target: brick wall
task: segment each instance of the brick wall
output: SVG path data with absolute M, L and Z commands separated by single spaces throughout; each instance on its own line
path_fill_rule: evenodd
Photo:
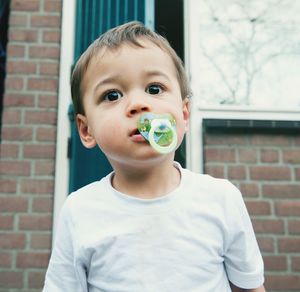
M 48 262 L 51 245 L 56 125 L 61 13 L 61 0 L 12 0 L 11 4 L 6 87 L 4 102 L 1 155 L 0 206 L 0 292 L 17 291 L 40 291 Z M 205 170 L 215 176 L 229 178 L 241 189 L 248 207 L 265 261 L 268 291 L 296 291 L 300 289 L 300 138 L 295 135 L 234 134 L 208 133 L 205 137 Z
M 204 150 L 205 162 L 205 171 L 217 177 L 228 178 L 242 191 L 247 207 L 251 217 L 258 240 L 264 258 L 266 271 L 266 286 L 269 291 L 300 291 L 300 136 L 295 134 L 268 134 L 248 133 L 244 130 L 244 133 L 231 133 L 213 132 L 205 134 L 205 145 Z
M 61 6 L 61 0 L 12 0 L 10 6 L 9 33 L 9 40 L 7 50 L 7 75 L 5 86 L 1 155 L 0 208 L 0 291 L 41 291 L 44 275 L 48 262 L 51 241 L 53 198 L 57 103 L 58 77 L 60 46 Z

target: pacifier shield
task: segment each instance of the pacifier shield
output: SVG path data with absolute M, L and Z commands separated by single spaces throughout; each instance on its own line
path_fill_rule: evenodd
M 161 153 L 170 153 L 176 148 L 177 144 L 177 140 L 176 123 L 174 118 L 169 114 L 164 114 L 160 115 L 151 113 L 144 113 L 140 118 L 137 126 L 140 133 L 150 144 L 155 150 Z

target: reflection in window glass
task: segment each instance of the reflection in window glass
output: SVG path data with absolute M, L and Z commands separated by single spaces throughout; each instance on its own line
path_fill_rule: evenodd
M 197 14 L 197 27 L 192 28 L 196 33 L 197 37 L 191 39 L 197 49 L 197 56 L 191 56 L 191 66 L 193 79 L 194 95 L 200 97 L 202 104 L 221 104 L 250 105 L 273 108 L 278 107 L 300 107 L 300 2 L 296 0 L 253 0 L 249 1 L 241 0 L 195 0 L 193 6 L 193 13 Z

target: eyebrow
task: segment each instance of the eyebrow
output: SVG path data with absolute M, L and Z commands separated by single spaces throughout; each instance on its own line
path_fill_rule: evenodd
M 149 75 L 149 77 L 156 76 L 161 76 L 167 79 L 167 80 L 171 80 L 170 79 L 168 76 L 168 75 L 161 71 L 157 70 L 153 70 L 149 71 L 146 71 L 145 74 L 148 78 Z
M 117 81 L 122 77 L 120 76 L 122 75 L 118 74 L 117 75 L 105 78 L 104 79 L 99 81 L 95 87 L 94 90 L 94 94 L 98 89 L 98 88 L 106 84 L 113 83 Z

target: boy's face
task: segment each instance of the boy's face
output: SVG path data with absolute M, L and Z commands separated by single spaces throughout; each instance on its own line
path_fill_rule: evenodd
M 156 152 L 142 136 L 137 133 L 137 123 L 141 115 L 146 112 L 161 114 L 168 113 L 174 116 L 176 123 L 179 147 L 187 128 L 189 115 L 187 99 L 182 101 L 181 93 L 174 65 L 170 56 L 154 44 L 141 38 L 142 48 L 124 44 L 115 51 L 103 50 L 95 57 L 91 61 L 82 82 L 82 88 L 83 104 L 86 116 L 77 114 L 77 123 L 81 140 L 86 147 L 91 148 L 98 144 L 109 160 L 114 168 L 123 165 L 136 166 L 158 161 L 166 156 Z M 173 159 L 174 152 L 167 155 Z

